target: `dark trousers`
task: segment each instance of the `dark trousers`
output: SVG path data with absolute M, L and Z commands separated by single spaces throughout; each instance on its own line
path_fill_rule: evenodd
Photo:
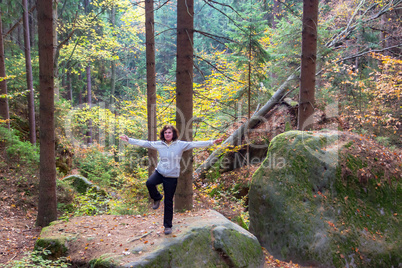
M 151 198 L 155 201 L 161 200 L 163 196 L 160 193 L 157 189 L 157 185 L 163 184 L 164 196 L 165 196 L 164 201 L 164 224 L 163 222 L 165 228 L 172 228 L 173 210 L 173 198 L 176 190 L 177 182 L 177 178 L 169 178 L 162 176 L 159 172 L 155 170 L 155 171 L 148 179 L 146 183 L 149 193 Z

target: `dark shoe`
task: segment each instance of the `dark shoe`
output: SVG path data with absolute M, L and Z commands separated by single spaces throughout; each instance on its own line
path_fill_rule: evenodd
M 165 228 L 164 233 L 166 235 L 168 235 L 172 233 L 172 228 Z
M 159 208 L 160 202 L 160 200 L 155 200 L 157 201 L 154 201 L 152 208 L 155 210 Z

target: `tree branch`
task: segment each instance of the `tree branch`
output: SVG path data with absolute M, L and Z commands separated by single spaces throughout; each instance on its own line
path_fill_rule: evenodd
M 223 154 L 225 148 L 234 145 L 235 141 L 240 139 L 245 134 L 246 130 L 253 128 L 264 120 L 264 116 L 277 104 L 279 103 L 283 97 L 289 90 L 288 88 L 291 82 L 295 80 L 299 80 L 299 74 L 298 74 L 300 67 L 292 74 L 286 80 L 278 89 L 267 103 L 246 122 L 239 127 L 235 132 L 222 143 L 222 147 L 219 148 L 212 153 L 203 164 L 199 166 L 195 172 L 196 177 L 199 176 L 214 165 L 218 160 L 219 156 Z
M 215 38 L 219 38 L 224 39 L 230 42 L 235 42 L 235 41 L 226 37 L 222 36 L 220 36 L 216 35 L 201 31 L 197 30 L 194 30 L 194 32 L 198 33 L 216 41 L 217 42 L 224 45 L 226 47 L 227 47 L 225 43 L 222 42 Z
M 353 15 L 351 19 L 348 23 L 346 28 L 336 35 L 333 39 L 326 43 L 326 47 L 331 48 L 329 47 L 334 47 L 336 43 L 340 42 L 345 39 L 355 30 L 358 25 L 357 21 L 353 23 L 354 16 Z M 389 11 L 396 6 L 402 3 L 402 0 L 395 0 L 391 1 L 386 5 L 381 8 L 376 14 L 361 22 L 363 24 L 365 24 L 369 22 L 378 18 Z M 376 6 L 378 4 L 374 4 L 364 11 L 363 15 L 366 14 Z M 359 3 L 358 8 L 362 7 Z M 357 8 L 354 13 L 354 15 L 357 11 Z
M 235 82 L 242 83 L 242 82 L 236 80 L 226 75 L 225 74 L 224 72 L 220 70 L 210 62 L 205 59 L 200 57 L 196 55 L 193 55 L 198 59 L 199 59 L 203 61 L 209 65 L 214 69 L 218 71 L 220 73 L 225 77 L 230 80 Z
M 382 52 L 395 48 L 400 48 L 402 47 L 402 43 L 399 44 L 385 48 L 376 50 L 370 50 L 372 49 L 362 52 L 358 53 L 338 60 L 334 62 L 335 64 L 341 62 L 342 62 L 353 59 L 361 57 L 371 53 L 378 53 Z M 325 69 L 324 70 L 320 70 L 316 75 L 318 75 L 322 73 Z
M 4 34 L 4 38 L 8 35 L 22 22 L 23 18 L 21 17 L 8 31 Z M 32 6 L 30 10 L 29 9 L 28 14 L 32 13 L 33 11 L 36 7 L 36 5 L 35 5 L 33 6 Z

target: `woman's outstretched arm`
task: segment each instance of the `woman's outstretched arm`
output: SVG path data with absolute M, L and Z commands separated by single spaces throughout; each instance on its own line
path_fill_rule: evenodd
M 142 140 L 130 138 L 126 135 L 122 135 L 121 134 L 120 139 L 129 143 L 133 145 L 135 145 L 146 148 L 154 148 L 154 146 L 155 142 L 153 142 L 146 140 Z

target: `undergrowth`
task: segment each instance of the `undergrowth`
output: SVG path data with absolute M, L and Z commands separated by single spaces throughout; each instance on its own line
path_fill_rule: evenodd
M 38 267 L 51 268 L 62 267 L 69 267 L 69 263 L 68 263 L 66 258 L 65 257 L 61 257 L 56 260 L 51 260 L 46 258 L 46 256 L 50 255 L 52 253 L 48 250 L 42 249 L 44 250 L 38 251 L 40 250 L 36 250 L 32 252 L 26 252 L 24 257 L 23 258 L 19 260 L 15 260 L 9 263 L 5 264 L 5 268 L 15 268 Z
M 142 214 L 146 211 L 148 203 L 148 193 L 145 184 L 148 174 L 147 170 L 139 166 L 133 167 L 128 162 L 128 158 L 122 158 L 121 161 L 116 161 L 114 154 L 104 150 L 104 148 L 98 145 L 92 145 L 90 147 L 76 151 L 74 157 L 74 164 L 81 175 L 85 177 L 101 190 L 92 189 L 82 194 L 74 192 L 72 201 L 66 204 L 59 205 L 64 214 L 61 218 L 67 220 L 71 217 L 87 215 L 99 215 L 103 214 L 124 215 Z M 65 189 L 72 187 L 69 184 L 61 181 L 60 186 Z
M 1 164 L 0 168 L 6 168 L 10 163 L 14 164 L 11 166 L 18 171 L 22 168 L 30 174 L 36 173 L 39 167 L 39 148 L 37 145 L 33 145 L 28 141 L 21 141 L 21 134 L 18 130 L 10 129 L 0 126 L 0 142 L 4 143 L 5 147 L 5 161 Z

